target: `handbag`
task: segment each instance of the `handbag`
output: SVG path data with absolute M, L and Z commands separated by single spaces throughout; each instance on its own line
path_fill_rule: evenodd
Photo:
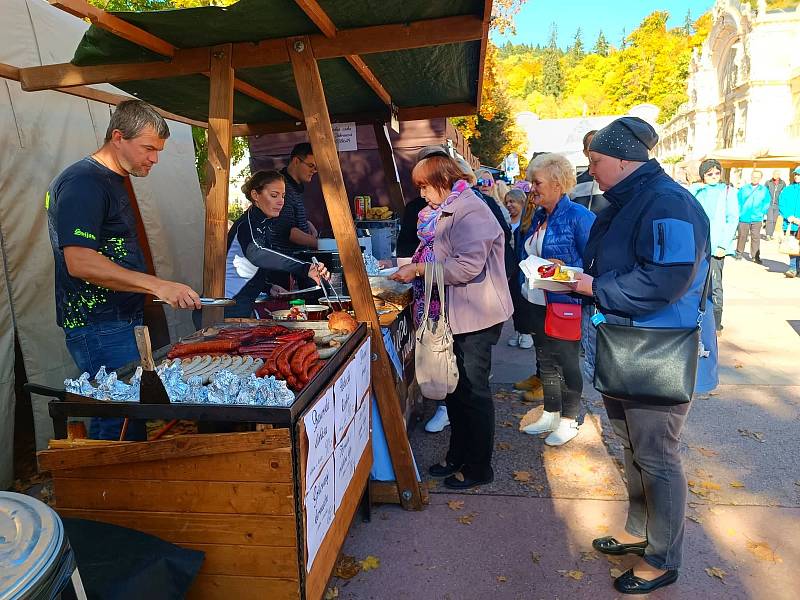
M 423 397 L 435 400 L 442 400 L 450 393 L 455 391 L 459 377 L 458 369 L 453 348 L 453 338 L 447 317 L 443 268 L 440 263 L 425 263 L 425 300 L 423 316 L 416 333 L 415 362 L 416 378 Z M 438 290 L 441 309 L 439 319 L 435 321 L 429 318 L 430 305 L 434 279 Z
M 792 256 L 800 255 L 800 232 L 799 228 L 794 234 L 790 233 L 790 229 L 788 229 L 780 241 L 778 249 L 780 253 Z
M 546 336 L 556 339 L 570 341 L 579 341 L 582 336 L 582 304 L 560 303 L 547 303 L 544 327 Z
M 597 326 L 594 386 L 601 394 L 619 400 L 666 406 L 691 402 L 695 387 L 699 356 L 707 356 L 701 342 L 702 319 L 705 314 L 711 275 L 711 267 L 701 294 L 697 323 L 694 328 L 661 328 L 601 323 Z

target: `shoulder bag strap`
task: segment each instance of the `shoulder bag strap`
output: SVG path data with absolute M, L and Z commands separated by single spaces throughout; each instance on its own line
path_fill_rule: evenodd
M 446 306 L 446 290 L 444 282 L 443 264 L 438 262 L 434 264 L 436 283 L 438 291 L 440 306 L 440 318 L 446 325 L 448 321 Z
M 427 262 L 425 264 L 424 282 L 425 288 L 425 295 L 424 310 L 421 322 L 422 326 L 426 324 L 428 320 L 432 293 L 433 281 L 433 277 L 432 264 Z
M 699 324 L 707 310 L 707 302 L 709 294 L 712 275 L 712 262 L 713 257 L 709 255 L 707 262 L 708 262 L 708 271 L 703 290 L 701 294 L 699 307 L 698 324 Z

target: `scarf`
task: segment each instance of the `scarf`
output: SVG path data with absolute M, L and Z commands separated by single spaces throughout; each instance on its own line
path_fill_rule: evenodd
M 436 230 L 436 226 L 444 208 L 453 203 L 458 196 L 470 187 L 467 181 L 459 180 L 454 185 L 449 195 L 438 207 L 434 208 L 428 206 L 420 211 L 418 218 L 417 233 L 420 240 L 420 244 L 412 257 L 412 263 L 421 263 L 436 262 L 433 249 Z M 413 311 L 415 326 L 419 326 L 424 312 L 424 281 L 423 277 L 416 277 L 413 283 L 414 302 Z M 432 293 L 429 318 L 435 321 L 439 318 L 441 307 L 437 289 L 435 286 Z

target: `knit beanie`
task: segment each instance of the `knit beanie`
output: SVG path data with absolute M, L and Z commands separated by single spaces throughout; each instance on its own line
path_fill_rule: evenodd
M 641 118 L 628 116 L 617 119 L 595 134 L 589 146 L 589 150 L 620 159 L 639 162 L 646 162 L 649 158 L 648 151 L 654 147 L 658 141 L 658 135 L 653 127 Z
M 702 181 L 706 173 L 710 170 L 715 167 L 721 171 L 722 171 L 722 167 L 720 162 L 715 159 L 705 159 L 700 165 L 699 170 L 699 174 Z

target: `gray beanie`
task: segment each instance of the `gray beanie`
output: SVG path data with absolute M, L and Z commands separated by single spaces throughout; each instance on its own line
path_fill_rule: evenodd
M 658 141 L 658 135 L 653 127 L 641 118 L 626 116 L 618 119 L 596 133 L 590 142 L 589 150 L 620 159 L 639 162 L 646 162 L 649 158 L 648 151 L 654 147 Z

